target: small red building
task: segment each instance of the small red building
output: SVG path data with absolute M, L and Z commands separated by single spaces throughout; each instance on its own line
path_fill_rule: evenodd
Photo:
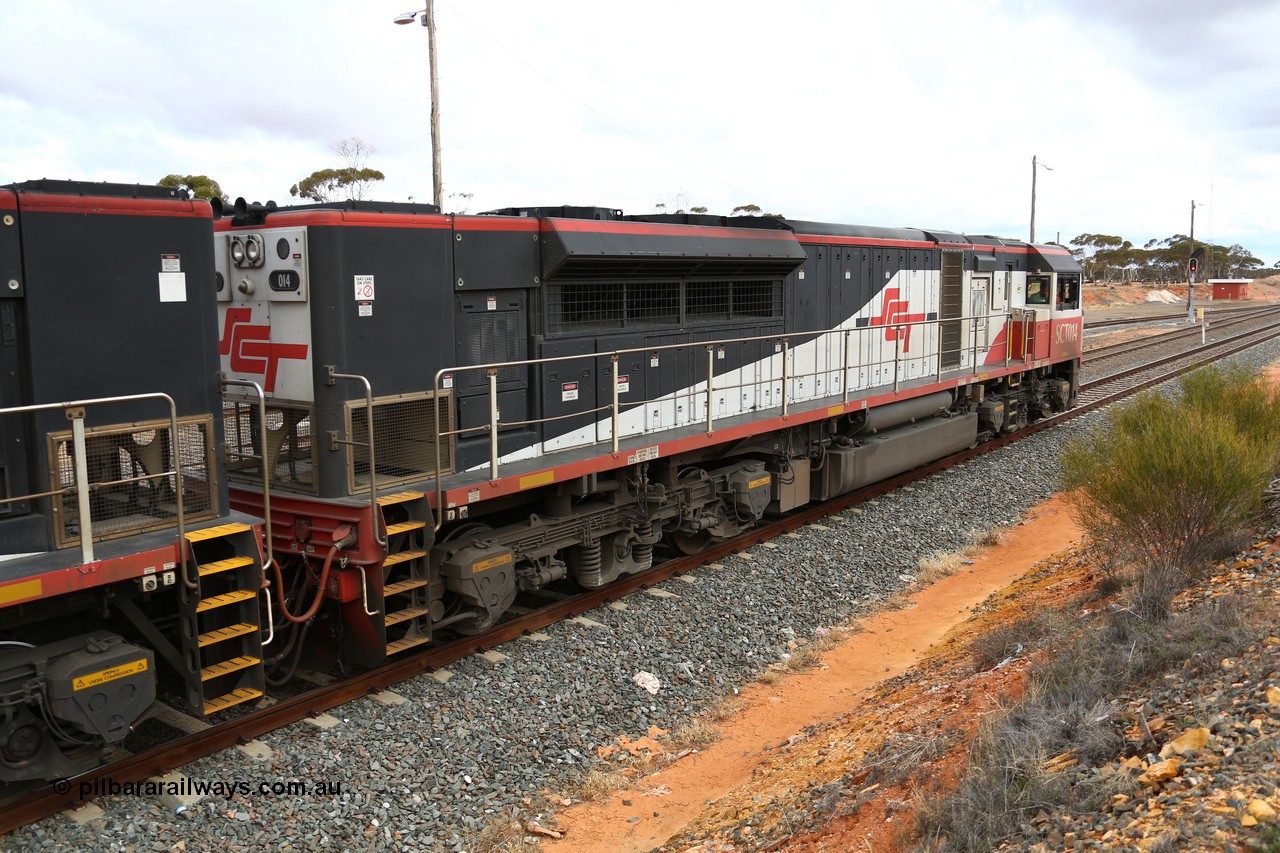
M 1249 298 L 1248 287 L 1249 279 L 1212 279 L 1208 282 L 1212 288 L 1212 297 L 1213 301 L 1226 300 L 1244 300 Z

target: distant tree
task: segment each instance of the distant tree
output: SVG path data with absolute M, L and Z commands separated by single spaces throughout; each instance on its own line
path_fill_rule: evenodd
M 667 204 L 662 202 L 655 203 L 655 209 L 657 213 L 662 214 L 672 213 L 677 214 L 704 214 L 708 213 L 708 208 L 704 206 L 690 206 L 688 203 L 688 197 L 683 194 L 677 194 L 674 204 L 675 206 L 673 210 L 668 210 Z
M 733 209 L 730 215 L 735 216 L 750 216 L 773 217 L 782 218 L 781 214 L 773 213 L 764 211 L 761 207 L 752 203 L 737 206 Z
M 318 202 L 328 202 L 343 199 L 364 199 L 373 183 L 386 179 L 383 173 L 366 165 L 368 157 L 376 151 L 359 137 L 352 137 L 335 144 L 332 149 L 346 161 L 343 167 L 318 170 L 290 187 L 290 195 Z
M 463 206 L 451 212 L 458 214 L 466 214 L 470 201 L 474 197 L 474 193 L 468 192 L 452 192 L 447 195 L 447 199 L 458 199 L 458 202 L 450 202 L 450 205 L 462 204 Z
M 173 189 L 186 189 L 194 198 L 208 200 L 218 198 L 225 202 L 229 201 L 227 195 L 222 191 L 218 182 L 204 175 L 187 175 L 183 176 L 171 174 L 158 181 L 157 185 Z

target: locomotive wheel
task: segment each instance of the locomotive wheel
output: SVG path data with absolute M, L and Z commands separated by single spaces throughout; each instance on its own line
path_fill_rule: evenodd
M 507 596 L 494 608 L 474 618 L 463 620 L 452 624 L 448 626 L 460 634 L 469 636 L 479 634 L 489 629 L 499 621 L 506 611 L 514 602 L 516 595 L 514 585 Z
M 447 624 L 449 628 L 462 635 L 474 635 L 484 632 L 496 624 L 515 599 L 516 591 L 513 585 L 504 598 L 491 607 L 484 609 L 475 617 Z M 471 522 L 452 528 L 440 541 L 447 542 L 464 540 L 491 530 L 491 526 L 481 522 Z M 473 610 L 477 607 L 464 600 L 456 600 L 463 610 Z
M 681 553 L 687 555 L 693 555 L 703 550 L 708 544 L 712 538 L 710 532 L 705 530 L 692 533 L 674 533 L 670 535 L 670 543 Z

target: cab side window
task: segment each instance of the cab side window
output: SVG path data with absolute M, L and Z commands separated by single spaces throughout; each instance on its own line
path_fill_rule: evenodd
M 1049 276 L 1032 275 L 1027 277 L 1027 286 L 1026 305 L 1049 305 L 1051 285 Z
M 1058 297 L 1056 305 L 1058 310 L 1073 310 L 1079 308 L 1080 302 L 1080 284 L 1078 275 L 1066 274 L 1058 274 Z

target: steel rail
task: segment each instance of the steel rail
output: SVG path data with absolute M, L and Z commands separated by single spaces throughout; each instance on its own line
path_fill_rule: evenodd
M 1093 329 L 1127 325 L 1137 325 L 1156 322 L 1180 320 L 1184 321 L 1188 315 L 1184 312 L 1174 314 L 1154 315 L 1146 317 L 1106 319 L 1086 323 L 1086 331 Z M 1256 306 L 1207 309 L 1206 314 L 1210 316 L 1222 315 L 1248 311 L 1257 310 Z
M 1200 326 L 1196 325 L 1146 337 L 1136 340 L 1129 340 L 1107 345 L 1084 349 L 1081 361 L 1086 363 L 1157 346 L 1194 336 L 1200 332 Z M 1218 331 L 1270 316 L 1280 311 L 1280 305 L 1267 308 L 1230 317 L 1215 324 L 1214 329 Z

